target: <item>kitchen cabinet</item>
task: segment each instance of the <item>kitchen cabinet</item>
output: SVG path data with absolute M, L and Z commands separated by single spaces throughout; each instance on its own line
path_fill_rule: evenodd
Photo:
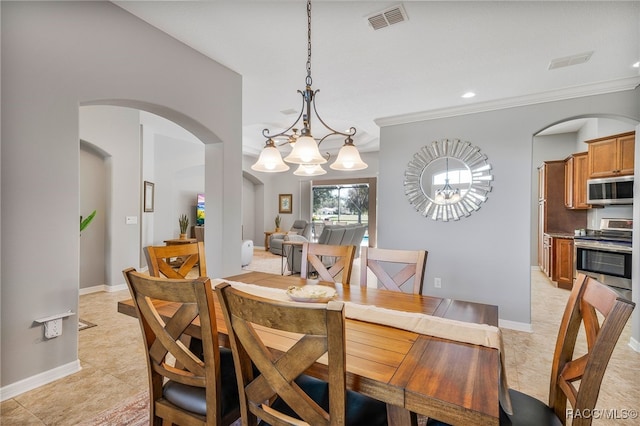
M 538 265 L 551 279 L 554 275 L 555 262 L 554 255 L 554 246 L 549 238 L 545 242 L 545 234 L 573 235 L 575 229 L 586 228 L 587 218 L 587 211 L 583 209 L 569 209 L 565 207 L 565 160 L 556 160 L 544 162 L 538 169 Z
M 588 163 L 588 152 L 574 153 L 565 160 L 565 198 L 564 203 L 566 208 L 571 209 L 588 209 L 593 207 L 587 203 L 587 179 L 589 178 Z
M 585 141 L 588 145 L 588 165 L 590 178 L 598 178 L 630 175 L 634 175 L 634 160 L 635 138 L 635 132 L 628 132 L 626 133 Z
M 551 256 L 553 257 L 552 280 L 557 282 L 558 287 L 570 290 L 573 285 L 574 243 L 573 238 L 568 238 L 556 237 L 553 238 Z

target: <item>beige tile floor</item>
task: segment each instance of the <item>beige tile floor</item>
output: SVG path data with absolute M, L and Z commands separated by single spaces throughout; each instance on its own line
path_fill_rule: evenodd
M 128 291 L 114 293 L 96 293 L 79 297 L 81 318 L 99 325 L 79 332 L 79 355 L 82 371 L 5 401 L 0 405 L 0 425 L 77 425 L 92 419 L 101 412 L 147 388 L 147 380 L 141 338 L 137 320 L 116 312 L 117 301 L 128 298 Z M 532 333 L 504 330 L 504 337 L 508 376 L 510 386 L 545 401 L 547 397 L 552 354 L 559 322 L 568 293 L 551 285 L 544 275 L 536 271 L 532 273 Z M 615 350 L 601 389 L 598 405 L 601 409 L 628 410 L 640 410 L 640 355 L 628 347 L 631 327 L 627 326 Z M 256 250 L 256 257 L 250 268 L 279 269 L 279 257 L 269 258 L 269 254 Z M 595 420 L 594 425 L 640 425 L 640 419 L 616 420 Z

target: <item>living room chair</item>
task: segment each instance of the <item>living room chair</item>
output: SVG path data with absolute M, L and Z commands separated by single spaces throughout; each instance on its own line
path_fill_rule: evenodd
M 164 420 L 165 424 L 187 425 L 229 425 L 240 417 L 239 399 L 234 372 L 233 355 L 230 349 L 219 348 L 214 301 L 215 297 L 208 277 L 201 277 L 191 280 L 158 278 L 136 272 L 132 267 L 123 271 L 133 300 L 145 343 L 149 382 L 150 410 L 151 424 L 161 426 Z M 202 360 L 179 340 L 196 318 L 199 318 L 204 351 Z M 156 301 L 180 304 L 180 309 L 170 318 L 163 318 L 156 308 Z
M 256 296 L 236 290 L 228 283 L 222 283 L 215 287 L 227 324 L 240 390 L 240 403 L 243 425 L 373 425 L 387 425 L 386 404 L 358 393 L 346 390 L 345 316 L 343 303 L 333 301 L 326 304 L 309 304 L 277 301 Z M 268 348 L 260 336 L 265 332 L 283 333 L 298 333 L 302 336 L 292 347 L 276 351 Z M 326 355 L 326 359 L 320 363 L 331 366 L 327 372 L 328 382 L 305 375 L 305 371 Z
M 514 415 L 508 415 L 501 410 L 500 426 L 529 426 L 565 425 L 567 416 L 567 400 L 571 404 L 573 415 L 572 426 L 589 426 L 597 412 L 595 408 L 604 374 L 614 349 L 622 331 L 635 306 L 633 302 L 622 298 L 616 291 L 592 278 L 582 274 L 578 274 L 569 297 L 560 326 L 555 348 L 552 364 L 549 399 L 549 406 L 537 399 L 515 390 L 509 389 Z M 574 353 L 581 325 L 583 325 L 586 338 L 586 353 L 581 352 L 577 358 Z M 439 422 L 429 420 L 428 425 L 432 426 L 444 424 Z
M 367 288 L 367 274 L 369 269 L 374 274 L 379 285 L 386 289 L 396 291 L 403 291 L 403 287 L 408 287 L 413 294 L 422 294 L 422 289 L 428 253 L 426 250 L 406 250 L 386 249 L 370 247 L 361 247 L 361 256 L 360 285 Z
M 291 228 L 288 232 L 277 233 L 271 234 L 269 241 L 269 249 L 271 253 L 279 255 L 283 255 L 283 243 L 288 235 L 298 235 L 303 237 L 307 240 L 311 239 L 312 224 L 304 220 L 295 220 Z
M 184 244 L 164 246 L 150 246 L 144 247 L 144 252 L 149 270 L 149 275 L 156 277 L 163 277 L 177 279 L 184 279 L 193 269 L 196 265 L 198 268 L 198 276 L 202 277 L 207 276 L 206 267 L 206 260 L 204 248 L 204 241 L 191 244 Z M 171 261 L 172 258 L 177 258 L 177 261 Z
M 317 274 L 317 278 L 323 281 L 335 282 L 339 279 L 345 285 L 349 285 L 355 252 L 355 246 L 351 245 L 331 245 L 306 242 L 302 244 L 302 253 L 300 269 L 300 276 L 303 278 L 309 278 L 310 273 L 313 272 Z

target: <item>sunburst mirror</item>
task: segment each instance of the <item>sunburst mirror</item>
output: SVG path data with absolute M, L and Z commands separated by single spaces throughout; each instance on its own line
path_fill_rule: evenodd
M 406 167 L 404 185 L 405 193 L 411 205 L 422 215 L 431 219 L 444 221 L 458 220 L 462 217 L 468 216 L 474 211 L 479 209 L 482 203 L 486 201 L 491 188 L 492 175 L 490 166 L 485 155 L 481 153 L 479 148 L 472 145 L 468 142 L 457 139 L 441 139 L 421 148 L 413 157 Z

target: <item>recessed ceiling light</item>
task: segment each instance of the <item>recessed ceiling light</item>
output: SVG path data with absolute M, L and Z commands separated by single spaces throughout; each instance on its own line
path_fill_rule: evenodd
M 640 61 L 636 62 L 632 65 L 635 68 L 640 68 Z
M 477 95 L 473 92 L 467 92 L 462 95 L 462 98 L 472 98 L 476 96 Z

